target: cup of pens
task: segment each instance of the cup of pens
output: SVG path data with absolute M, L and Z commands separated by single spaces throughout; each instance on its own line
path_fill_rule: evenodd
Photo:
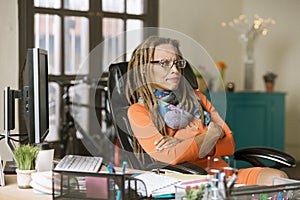
M 218 200 L 222 199 L 226 199 L 230 196 L 230 192 L 234 185 L 236 181 L 236 172 L 235 168 L 231 167 L 230 164 L 230 158 L 228 157 L 223 158 L 219 157 L 210 157 L 209 156 L 206 170 L 210 176 L 210 183 L 211 187 L 209 189 L 208 194 L 208 198 L 206 199 L 214 199 Z M 228 165 L 224 167 L 224 160 L 227 164 Z

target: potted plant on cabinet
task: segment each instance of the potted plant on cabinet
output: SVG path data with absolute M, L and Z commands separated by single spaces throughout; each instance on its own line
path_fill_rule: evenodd
M 265 84 L 266 92 L 269 93 L 273 92 L 275 84 L 275 79 L 277 78 L 277 74 L 268 71 L 263 77 Z
M 36 159 L 40 149 L 39 147 L 32 145 L 28 144 L 26 145 L 21 145 L 14 151 L 14 155 L 18 166 L 16 170 L 17 174 L 17 179 L 18 187 L 21 188 L 30 188 L 31 174 L 37 170 L 35 169 L 36 163 Z

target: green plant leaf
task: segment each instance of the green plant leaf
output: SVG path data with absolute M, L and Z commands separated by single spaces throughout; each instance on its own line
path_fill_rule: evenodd
M 26 145 L 20 145 L 14 152 L 15 157 L 18 165 L 18 169 L 21 170 L 31 170 L 35 169 L 35 166 L 36 158 L 40 150 L 40 148 L 36 146 L 28 144 Z

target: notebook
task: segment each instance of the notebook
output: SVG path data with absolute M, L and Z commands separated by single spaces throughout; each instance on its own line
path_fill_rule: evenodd
M 180 183 L 181 181 L 182 180 L 176 178 L 163 175 L 159 175 L 154 173 L 149 172 L 138 175 L 134 177 L 140 180 L 143 182 L 138 182 L 137 187 L 137 192 L 139 193 L 143 196 L 149 196 L 147 197 L 154 196 L 158 196 L 170 194 L 175 194 L 175 185 Z

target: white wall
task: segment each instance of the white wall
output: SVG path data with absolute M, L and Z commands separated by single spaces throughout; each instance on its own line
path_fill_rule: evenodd
M 235 82 L 238 88 L 241 89 L 242 83 L 241 76 L 242 78 L 242 69 L 237 66 L 242 66 L 241 55 L 242 57 L 241 46 L 237 40 L 237 35 L 229 28 L 225 28 L 221 27 L 221 22 L 226 22 L 239 15 L 240 15 L 242 8 L 242 1 L 232 0 L 219 1 L 217 0 L 190 0 L 186 1 L 178 0 L 160 0 L 159 17 L 159 25 L 160 27 L 173 29 L 183 33 L 191 37 L 204 47 L 215 61 L 222 60 L 226 61 L 228 68 L 226 71 L 226 79 Z
M 1 95 L 0 102 L 0 132 L 2 133 L 4 132 L 3 119 L 3 90 L 6 86 L 10 86 L 11 88 L 18 89 L 18 19 L 17 4 L 17 0 L 0 0 L 0 19 L 1 17 L 0 24 L 1 29 L 0 36 L 0 67 L 1 71 L 0 76 L 0 97 Z M 7 160 L 11 159 L 11 157 L 8 153 L 7 149 L 5 145 L 4 140 L 0 140 L 0 152 L 2 159 Z
M 244 7 L 247 13 L 263 13 L 267 16 L 272 16 L 277 22 L 275 26 L 271 28 L 270 34 L 265 38 L 261 38 L 258 45 L 256 57 L 257 57 L 257 74 L 260 78 L 263 73 L 269 68 L 278 73 L 278 79 L 276 83 L 276 90 L 287 92 L 286 99 L 286 133 L 285 142 L 287 151 L 293 153 L 300 161 L 300 108 L 299 104 L 300 100 L 300 91 L 299 87 L 300 83 L 299 75 L 300 71 L 300 41 L 299 37 L 300 33 L 300 24 L 298 20 L 300 16 L 299 10 L 300 6 L 300 1 L 296 0 L 280 1 L 282 0 L 246 0 Z M 256 88 L 263 88 L 263 82 L 259 80 L 256 80 Z
M 183 33 L 191 37 L 200 43 L 205 48 L 215 61 L 222 60 L 228 65 L 225 76 L 225 81 L 234 81 L 238 90 L 243 90 L 243 84 L 242 49 L 237 37 L 236 31 L 228 27 L 221 27 L 220 23 L 224 21 L 227 22 L 243 13 L 250 17 L 257 13 L 264 18 L 271 17 L 277 21 L 276 25 L 270 27 L 270 33 L 265 37 L 260 37 L 256 43 L 255 54 L 256 62 L 254 91 L 264 91 L 264 87 L 262 77 L 267 70 L 271 70 L 278 74 L 276 82 L 275 90 L 278 91 L 286 92 L 286 121 L 285 136 L 286 151 L 290 153 L 300 160 L 300 107 L 298 103 L 300 100 L 300 91 L 299 87 L 300 83 L 299 75 L 300 71 L 300 41 L 299 37 L 300 33 L 300 11 L 300 0 L 226 0 L 222 1 L 216 0 L 190 0 L 186 1 L 178 0 L 160 0 L 159 16 L 159 23 L 160 27 L 173 29 Z
M 160 0 L 159 5 L 159 23 L 161 27 L 173 29 L 183 33 L 191 37 L 203 45 L 215 61 L 220 60 L 225 61 L 228 66 L 225 77 L 225 81 L 231 81 L 235 82 L 238 90 L 242 90 L 243 86 L 242 49 L 235 32 L 229 28 L 221 28 L 220 23 L 224 21 L 229 21 L 242 13 L 251 16 L 256 13 L 263 17 L 271 17 L 278 21 L 276 25 L 271 27 L 269 34 L 264 38 L 260 37 L 256 45 L 256 69 L 255 90 L 260 91 L 264 90 L 262 76 L 269 68 L 279 75 L 277 79 L 275 90 L 286 92 L 286 151 L 294 155 L 300 161 L 300 141 L 299 137 L 300 127 L 300 106 L 297 105 L 300 100 L 300 94 L 298 86 L 300 83 L 299 75 L 300 71 L 299 65 L 300 61 L 300 41 L 298 37 L 300 32 L 300 24 L 297 19 L 300 19 L 300 13 L 296 10 L 300 8 L 300 0 L 242 0 L 188 0 L 184 1 L 180 0 Z M 0 90 L 3 90 L 5 86 L 9 85 L 17 89 L 18 81 L 18 23 L 17 0 L 0 0 L 0 15 L 1 19 L 0 23 L 1 27 L 0 38 L 0 65 L 1 69 L 0 78 Z M 0 140 L 0 152 L 4 159 L 11 157 L 7 153 L 4 143 Z M 0 129 L 3 130 L 3 102 L 3 98 L 0 98 Z

